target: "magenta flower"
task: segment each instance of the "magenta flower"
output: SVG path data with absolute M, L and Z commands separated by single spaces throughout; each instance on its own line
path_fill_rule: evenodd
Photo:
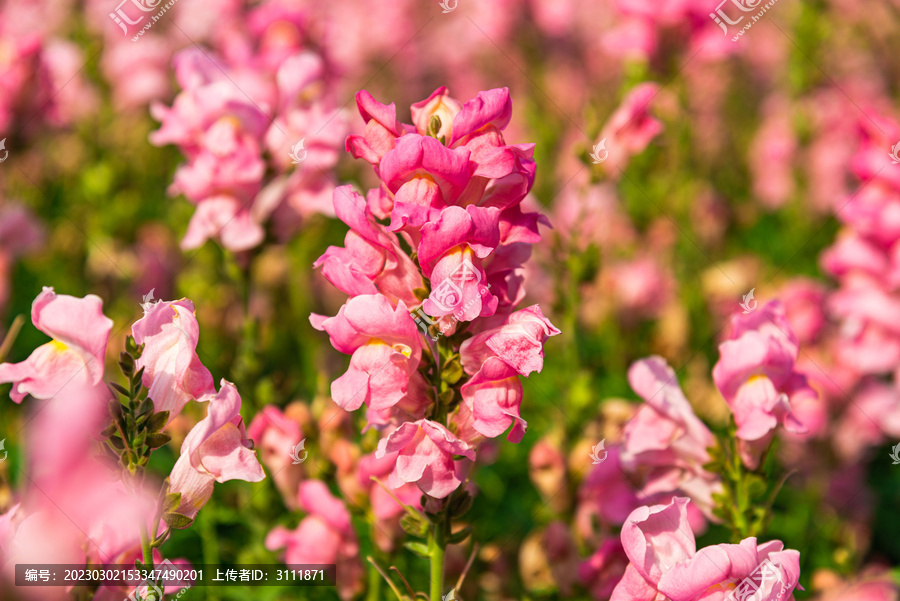
M 181 453 L 169 477 L 169 492 L 181 492 L 181 502 L 176 511 L 193 519 L 212 495 L 214 483 L 237 479 L 253 482 L 264 480 L 265 475 L 246 435 L 243 421 L 240 415 L 241 400 L 235 385 L 222 379 L 219 392 L 204 399 L 209 401 L 207 417 L 197 423 L 189 433 L 182 444 Z
M 342 186 L 334 191 L 334 206 L 337 216 L 350 227 L 345 237 L 345 248 L 331 247 L 314 263 L 314 267 L 322 267 L 322 275 L 338 289 L 352 296 L 381 293 L 394 304 L 401 300 L 409 307 L 419 303 L 413 291 L 424 286 L 416 265 L 400 247 L 397 236 L 378 223 L 366 206 L 366 201 L 349 186 Z
M 26 360 L 16 364 L 6 363 L 0 364 L 0 383 L 13 382 L 10 397 L 18 404 L 29 394 L 37 399 L 48 399 L 54 396 L 69 384 L 94 386 L 100 384 L 103 376 L 106 347 L 113 324 L 112 320 L 103 315 L 101 299 L 93 294 L 80 298 L 64 295 L 57 295 L 51 287 L 45 287 L 33 302 L 31 314 L 33 325 L 53 339 L 34 350 Z
M 441 425 L 426 419 L 413 422 L 406 422 L 379 442 L 375 457 L 380 458 L 389 453 L 398 452 L 397 461 L 386 483 L 392 488 L 397 488 L 411 482 L 416 483 L 423 492 L 435 498 L 444 498 L 458 488 L 462 481 L 462 467 L 454 461 L 454 455 L 462 455 L 471 460 L 476 459 L 474 450 Z
M 732 331 L 728 339 L 719 346 L 720 358 L 713 369 L 714 381 L 734 414 L 737 429 L 736 436 L 740 439 L 742 460 L 752 469 L 756 467 L 762 452 L 772 439 L 776 427 L 781 424 L 790 432 L 802 433 L 806 429 L 792 414 L 791 403 L 816 394 L 808 385 L 806 377 L 794 369 L 800 351 L 797 339 L 786 318 L 783 305 L 778 301 L 773 301 L 750 314 L 734 316 Z
M 496 356 L 487 359 L 477 373 L 464 384 L 461 389 L 463 401 L 472 413 L 472 427 L 481 435 L 491 438 L 498 436 L 514 425 L 507 438 L 510 442 L 517 443 L 521 441 L 528 425 L 520 416 L 520 408 L 523 392 L 517 371 Z
M 199 325 L 196 319 L 194 305 L 188 298 L 176 301 L 156 302 L 144 306 L 144 317 L 133 324 L 132 331 L 136 344 L 145 344 L 144 351 L 136 363 L 137 369 L 144 369 L 143 384 L 148 390 L 148 395 L 154 402 L 156 412 L 169 411 L 169 422 L 173 419 L 189 401 L 215 394 L 215 385 L 209 370 L 203 365 L 196 351 L 199 335 Z
M 669 504 L 638 508 L 627 519 L 622 529 L 621 540 L 625 553 L 630 561 L 624 576 L 613 592 L 611 601 L 654 601 L 663 597 L 674 601 L 724 601 L 728 594 L 759 569 L 772 570 L 757 592 L 759 601 L 787 601 L 793 599 L 792 591 L 798 587 L 799 570 L 799 551 L 784 550 L 780 540 L 759 544 L 754 537 L 743 539 L 740 544 L 718 544 L 697 551 L 695 537 L 688 523 L 687 498 L 676 498 Z
M 310 316 L 313 327 L 328 332 L 332 344 L 336 349 L 351 356 L 349 369 L 332 383 L 332 397 L 343 409 L 354 410 L 364 404 L 373 409 L 387 409 L 398 403 L 405 395 L 410 379 L 418 367 L 422 350 L 417 328 L 403 302 L 399 300 L 395 309 L 383 295 L 361 295 L 349 299 L 336 316 L 328 318 L 318 315 Z
M 298 506 L 308 514 L 293 532 L 280 526 L 270 531 L 265 540 L 265 547 L 270 550 L 285 549 L 282 560 L 287 564 L 337 564 L 338 588 L 342 600 L 352 599 L 360 590 L 363 571 L 359 561 L 359 545 L 351 523 L 350 515 L 342 501 L 332 495 L 324 483 L 318 480 L 308 480 L 300 484 L 298 494 Z

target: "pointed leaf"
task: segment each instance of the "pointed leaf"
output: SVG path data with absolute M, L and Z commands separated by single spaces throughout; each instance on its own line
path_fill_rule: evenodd
M 193 519 L 181 514 L 173 512 L 167 512 L 163 514 L 163 519 L 169 527 L 179 529 L 187 528 L 193 521 Z
M 156 433 L 147 435 L 146 444 L 152 449 L 158 448 L 166 444 L 171 440 L 171 436 L 167 434 L 163 433 Z

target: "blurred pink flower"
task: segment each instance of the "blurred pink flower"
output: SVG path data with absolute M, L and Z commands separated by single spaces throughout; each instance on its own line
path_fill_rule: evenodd
M 265 540 L 265 547 L 272 551 L 284 548 L 283 561 L 287 564 L 336 564 L 338 575 L 338 591 L 343 600 L 353 599 L 362 589 L 363 570 L 359 560 L 359 544 L 352 526 L 349 513 L 341 500 L 333 496 L 323 482 L 318 480 L 306 480 L 299 485 L 298 506 L 308 514 L 293 532 L 280 526 L 270 531 Z
M 612 538 L 607 540 L 586 560 L 579 567 L 578 574 L 581 581 L 588 589 L 594 599 L 601 601 L 609 599 L 614 589 L 623 576 L 629 562 L 621 542 L 618 538 Z
M 650 103 L 660 90 L 656 83 L 642 83 L 628 92 L 619 107 L 610 117 L 598 136 L 598 141 L 606 140 L 606 149 L 609 153 L 604 164 L 614 176 L 618 177 L 618 170 L 625 168 L 630 157 L 644 151 L 652 140 L 663 131 L 662 123 L 650 115 L 648 108 Z
M 297 487 L 305 474 L 301 464 L 295 464 L 291 452 L 304 438 L 298 423 L 288 418 L 279 407 L 267 405 L 255 415 L 247 429 L 247 435 L 254 443 L 254 449 L 258 450 L 261 463 L 267 467 L 287 507 L 291 509 L 295 509 Z
M 132 330 L 136 344 L 145 344 L 142 355 L 136 362 L 137 369 L 143 369 L 143 384 L 148 390 L 148 396 L 153 400 L 156 411 L 169 411 L 169 422 L 179 414 L 188 401 L 203 399 L 215 394 L 215 385 L 212 375 L 202 363 L 196 351 L 199 337 L 199 325 L 196 318 L 194 305 L 188 298 L 175 301 L 164 301 L 144 303 L 144 316 L 132 325 Z
M 791 404 L 802 398 L 817 395 L 809 386 L 806 377 L 794 369 L 799 355 L 799 343 L 786 318 L 783 304 L 779 301 L 773 301 L 751 313 L 734 315 L 730 337 L 719 346 L 720 358 L 713 369 L 713 379 L 734 414 L 742 459 L 749 468 L 755 469 L 762 453 L 771 441 L 776 427 L 781 423 L 788 431 L 802 433 L 806 429 L 792 413 Z
M 18 404 L 29 394 L 38 399 L 51 399 L 72 381 L 74 385 L 99 385 L 103 377 L 106 348 L 113 322 L 102 314 L 102 300 L 94 294 L 81 298 L 64 295 L 57 295 L 51 287 L 45 287 L 32 304 L 31 314 L 33 325 L 54 339 L 37 348 L 25 361 L 13 364 L 7 363 L 0 364 L 0 383 L 13 382 L 10 397 Z
M 712 520 L 713 494 L 722 490 L 718 475 L 706 471 L 703 466 L 711 460 L 708 449 L 717 445 L 714 436 L 696 415 L 680 388 L 674 371 L 661 357 L 653 356 L 633 363 L 628 372 L 628 379 L 631 386 L 646 402 L 625 425 L 621 457 L 622 466 L 627 472 L 644 474 L 642 492 L 646 496 L 673 493 L 687 494 L 699 509 Z

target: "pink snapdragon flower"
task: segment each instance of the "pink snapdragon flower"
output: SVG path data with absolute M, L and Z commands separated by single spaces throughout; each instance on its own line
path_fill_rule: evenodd
M 293 509 L 296 502 L 296 490 L 304 475 L 303 464 L 294 464 L 291 452 L 304 438 L 298 423 L 285 415 L 279 407 L 268 405 L 255 415 L 247 429 L 247 435 L 254 443 L 254 448 L 258 449 L 261 463 L 267 467 L 287 507 Z
M 422 347 L 417 328 L 403 302 L 399 300 L 395 308 L 383 295 L 361 295 L 349 299 L 336 316 L 327 318 L 320 315 L 311 316 L 311 322 L 315 328 L 327 332 L 334 347 L 341 352 L 352 355 L 348 371 L 332 383 L 332 395 L 336 403 L 346 410 L 354 410 L 365 404 L 374 410 L 387 409 L 397 404 L 406 394 L 410 379 L 417 376 L 417 368 L 421 357 Z
M 332 495 L 324 483 L 318 480 L 308 480 L 300 484 L 298 492 L 298 506 L 308 514 L 293 532 L 280 526 L 270 531 L 265 540 L 266 548 L 273 551 L 284 548 L 283 559 L 286 564 L 336 564 L 338 575 L 338 591 L 343 600 L 353 599 L 361 591 L 363 571 L 359 559 L 359 544 L 352 526 L 350 515 L 342 501 Z
M 637 508 L 627 519 L 622 529 L 621 540 L 625 553 L 630 561 L 623 578 L 612 593 L 611 601 L 653 601 L 663 598 L 673 601 L 724 601 L 728 594 L 759 569 L 764 561 L 766 569 L 774 570 L 773 577 L 767 577 L 757 593 L 759 601 L 789 601 L 793 599 L 793 590 L 799 587 L 799 551 L 784 550 L 780 540 L 759 544 L 754 537 L 746 538 L 738 544 L 720 544 L 697 550 L 694 535 L 690 527 L 687 510 L 688 498 L 677 498 L 668 504 Z
M 337 288 L 352 296 L 381 293 L 395 304 L 401 300 L 408 308 L 419 303 L 413 291 L 425 286 L 415 264 L 400 247 L 398 237 L 376 222 L 364 199 L 349 186 L 343 186 L 334 190 L 334 206 L 337 216 L 350 227 L 345 237 L 345 248 L 331 247 L 314 263 L 314 267 L 321 267 L 323 276 Z
M 627 472 L 645 474 L 642 495 L 651 496 L 668 493 L 680 493 L 688 496 L 712 520 L 713 494 L 721 490 L 721 484 L 717 475 L 707 471 L 702 467 L 711 460 L 708 449 L 716 445 L 715 437 L 696 415 L 680 388 L 674 371 L 661 357 L 653 356 L 634 363 L 627 372 L 630 386 L 647 402 L 624 427 L 624 441 L 621 459 L 623 467 Z
M 137 369 L 143 368 L 143 384 L 148 390 L 148 396 L 153 400 L 156 411 L 169 411 L 170 423 L 189 401 L 205 398 L 216 393 L 212 375 L 202 363 L 196 351 L 199 337 L 199 325 L 196 318 L 194 305 L 188 298 L 176 301 L 152 302 L 144 305 L 144 316 L 131 327 L 136 344 L 145 344 L 142 355 L 136 362 Z
M 197 423 L 184 440 L 180 455 L 169 477 L 169 492 L 179 492 L 182 496 L 177 512 L 193 519 L 212 495 L 214 483 L 237 479 L 253 482 L 264 480 L 265 475 L 246 435 L 243 421 L 240 415 L 241 400 L 235 385 L 222 379 L 218 394 L 208 396 L 208 416 Z
M 619 108 L 612 114 L 598 136 L 598 142 L 606 140 L 605 148 L 609 153 L 604 162 L 612 174 L 617 174 L 618 169 L 624 169 L 631 156 L 642 153 L 654 138 L 663 131 L 662 123 L 649 114 L 647 107 L 660 90 L 656 83 L 642 83 L 627 93 Z
M 713 379 L 734 414 L 742 459 L 751 470 L 758 466 L 759 458 L 774 436 L 775 429 L 780 423 L 790 432 L 803 433 L 805 428 L 792 413 L 791 403 L 817 395 L 809 386 L 806 377 L 794 369 L 799 356 L 799 343 L 785 316 L 784 306 L 778 301 L 772 301 L 754 312 L 734 317 L 730 337 L 719 346 L 720 358 L 713 369 Z
M 393 470 L 388 477 L 387 484 L 392 488 L 397 488 L 411 482 L 416 483 L 422 492 L 436 498 L 444 498 L 454 491 L 461 484 L 463 476 L 463 466 L 454 460 L 454 455 L 462 455 L 471 460 L 475 459 L 475 451 L 443 426 L 426 418 L 415 422 L 406 422 L 379 442 L 375 458 L 380 458 L 389 453 L 398 453 L 396 463 Z
M 107 343 L 113 324 L 112 320 L 103 315 L 101 299 L 93 294 L 80 298 L 64 295 L 57 295 L 51 287 L 45 287 L 33 302 L 31 314 L 33 325 L 54 339 L 39 347 L 24 361 L 15 364 L 7 363 L 0 364 L 0 383 L 13 382 L 10 397 L 18 404 L 29 394 L 38 399 L 51 399 L 70 383 L 97 386 L 102 381 Z

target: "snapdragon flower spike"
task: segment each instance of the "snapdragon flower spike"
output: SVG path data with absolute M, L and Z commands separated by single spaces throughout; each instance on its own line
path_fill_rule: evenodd
M 187 521 L 177 517 L 166 519 L 170 526 L 181 528 L 188 526 L 212 495 L 214 483 L 237 479 L 249 482 L 258 482 L 264 479 L 265 475 L 247 436 L 240 412 L 241 399 L 235 385 L 222 379 L 219 392 L 204 400 L 208 401 L 208 416 L 196 424 L 186 437 L 182 445 L 181 453 L 169 477 L 169 493 L 180 493 L 180 501 L 173 513 L 183 515 Z
M 399 300 L 395 308 L 384 295 L 360 295 L 348 300 L 336 316 L 328 318 L 313 314 L 310 319 L 313 326 L 328 333 L 332 344 L 336 349 L 352 356 L 347 372 L 332 383 L 332 398 L 344 409 L 355 410 L 364 404 L 374 410 L 389 409 L 401 401 L 405 395 L 411 378 L 415 374 L 421 359 L 422 348 L 418 330 L 405 304 Z
M 720 345 L 720 358 L 713 369 L 713 379 L 734 414 L 742 459 L 749 468 L 756 469 L 762 453 L 773 437 L 775 428 L 780 424 L 791 432 L 802 433 L 807 430 L 792 413 L 791 404 L 801 398 L 815 397 L 816 393 L 808 384 L 806 377 L 794 368 L 799 355 L 799 343 L 786 318 L 783 305 L 778 301 L 772 301 L 760 309 L 746 315 L 735 316 L 730 337 Z
M 380 441 L 376 453 L 376 458 L 381 458 L 390 453 L 398 453 L 396 463 L 393 470 L 388 477 L 387 484 L 392 488 L 398 488 L 407 483 L 416 483 L 421 491 L 435 498 L 445 498 L 458 488 L 463 479 L 463 469 L 460 463 L 454 461 L 454 455 L 462 455 L 471 460 L 475 459 L 475 451 L 443 426 L 426 418 L 415 422 L 406 422 Z
M 170 423 L 190 400 L 206 399 L 215 394 L 215 387 L 212 375 L 202 363 L 196 351 L 199 337 L 199 325 L 196 318 L 194 305 L 188 298 L 175 301 L 157 302 L 144 305 L 145 316 L 133 324 L 132 330 L 135 341 L 138 345 L 145 344 L 144 349 L 136 364 L 137 369 L 143 369 L 142 383 L 148 390 L 148 396 L 153 400 L 156 412 L 168 411 Z
M 71 382 L 76 386 L 96 386 L 102 382 L 106 349 L 113 322 L 102 313 L 102 300 L 93 294 L 80 298 L 67 295 L 57 295 L 52 287 L 45 287 L 32 304 L 31 318 L 35 326 L 53 339 L 34 350 L 27 359 L 19 363 L 3 363 L 0 367 L 0 383 L 13 382 L 10 397 L 18 404 L 29 394 L 38 400 L 51 398 Z

